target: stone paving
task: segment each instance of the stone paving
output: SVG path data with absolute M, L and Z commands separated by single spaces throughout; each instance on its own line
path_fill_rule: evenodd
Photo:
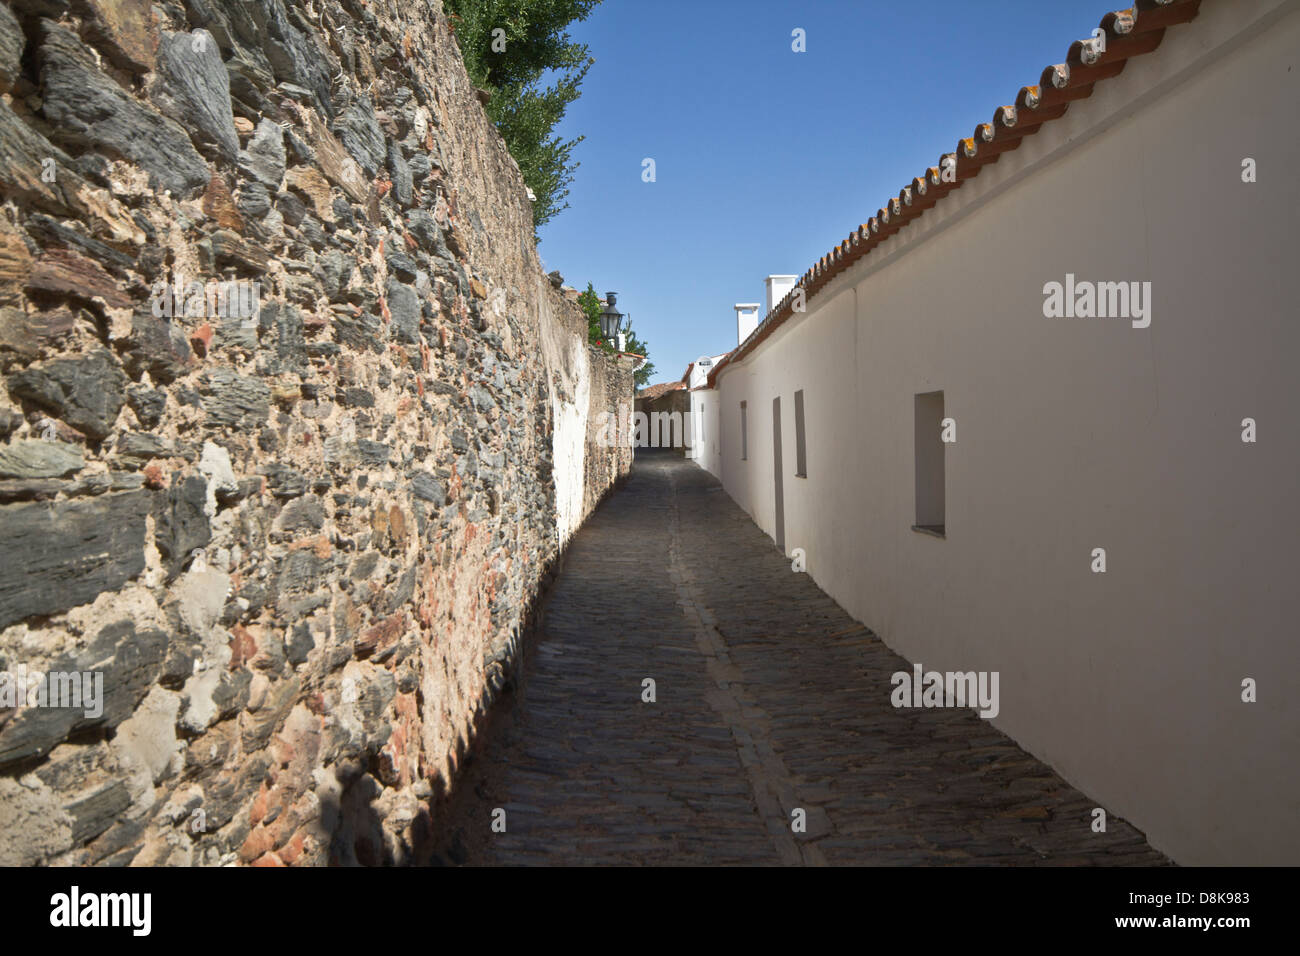
M 1090 831 L 1094 803 L 969 709 L 894 709 L 889 702 L 890 674 L 911 667 L 792 566 L 709 474 L 678 457 L 641 454 L 627 483 L 594 514 L 572 542 L 509 717 L 494 730 L 468 771 L 454 815 L 452 861 L 473 864 L 583 864 L 1168 865 L 1135 828 L 1111 815 L 1104 835 Z M 806 833 L 792 833 L 792 810 L 806 813 Z M 642 702 L 644 678 L 655 680 L 655 703 Z M 505 832 L 491 832 L 495 808 L 505 809 Z

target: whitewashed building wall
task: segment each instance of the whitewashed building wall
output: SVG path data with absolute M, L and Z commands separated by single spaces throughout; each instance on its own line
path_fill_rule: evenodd
M 836 278 L 753 352 L 720 368 L 712 393 L 721 428 L 719 451 L 699 458 L 769 535 L 778 533 L 774 483 L 773 398 L 781 404 L 784 551 L 803 547 L 815 581 L 905 658 L 937 670 L 997 670 L 1001 676 L 999 727 L 1183 864 L 1300 864 L 1300 638 L 1297 357 L 1300 353 L 1296 290 L 1300 75 L 1300 11 L 1295 3 L 1204 3 L 1197 20 L 1170 30 L 1156 53 L 1129 61 L 1126 69 Z M 915 531 L 915 395 L 940 390 L 957 439 L 944 448 L 945 537 Z M 1082 281 L 1151 281 L 1151 324 L 1143 329 L 1122 318 L 1046 318 L 1043 286 L 1070 273 Z M 804 391 L 808 477 L 795 477 L 794 392 Z M 1244 678 L 1258 680 L 1258 702 L 1241 701 Z M 1241 441 L 1244 418 L 1257 420 L 1257 442 Z M 1258 162 L 1258 182 L 1241 181 L 1246 157 Z M 1095 548 L 1106 549 L 1106 573 L 1092 572 Z

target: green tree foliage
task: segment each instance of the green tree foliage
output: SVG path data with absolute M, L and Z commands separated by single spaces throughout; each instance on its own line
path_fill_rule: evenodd
M 589 282 L 587 289 L 578 295 L 578 303 L 588 318 L 588 342 L 609 352 L 616 351 L 617 343 L 606 342 L 602 333 L 599 320 L 604 307 L 594 289 L 593 284 Z M 648 361 L 649 354 L 648 347 L 637 337 L 629 323 L 624 329 L 627 352 L 645 356 L 647 361 L 640 366 L 634 374 L 636 386 L 643 387 L 648 384 L 651 376 L 655 370 L 655 366 Z
M 599 321 L 603 308 L 599 298 L 594 289 L 593 284 L 589 282 L 587 289 L 580 294 L 577 301 L 588 318 L 588 339 L 590 344 L 605 347 Z
M 491 94 L 486 111 L 497 126 L 536 199 L 533 205 L 535 230 L 567 207 L 568 187 L 579 164 L 572 160 L 573 149 L 584 137 L 565 141 L 552 134 L 568 107 L 580 94 L 579 88 L 593 61 L 586 45 L 572 42 L 566 29 L 572 22 L 584 20 L 599 0 L 448 0 L 447 7 L 456 18 L 456 36 L 471 80 Z
M 655 365 L 649 361 L 649 350 L 645 343 L 638 338 L 629 323 L 626 329 L 626 352 L 645 356 L 646 360 L 635 372 L 635 383 L 638 388 L 644 387 L 649 384 L 651 377 L 655 371 Z

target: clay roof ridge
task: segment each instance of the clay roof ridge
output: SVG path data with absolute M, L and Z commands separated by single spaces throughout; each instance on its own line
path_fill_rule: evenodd
M 663 382 L 648 386 L 635 395 L 636 398 L 656 398 L 673 391 L 682 390 L 686 389 L 685 383 L 678 381 Z

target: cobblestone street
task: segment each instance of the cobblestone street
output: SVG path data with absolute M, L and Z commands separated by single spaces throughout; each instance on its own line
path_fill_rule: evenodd
M 523 684 L 508 718 L 498 726 L 469 770 L 453 826 L 458 832 L 452 859 L 473 864 L 868 864 L 1166 865 L 1135 829 L 1112 815 L 1103 835 L 1090 831 L 1093 802 L 968 709 L 893 709 L 889 675 L 911 667 L 799 573 L 708 474 L 678 457 L 640 454 L 629 482 L 599 509 L 573 540 L 548 606 L 543 635 L 528 649 Z M 792 810 L 806 810 L 806 833 L 791 832 Z M 506 811 L 506 832 L 491 832 L 493 808 Z M 655 703 L 642 702 L 645 678 L 655 680 Z

